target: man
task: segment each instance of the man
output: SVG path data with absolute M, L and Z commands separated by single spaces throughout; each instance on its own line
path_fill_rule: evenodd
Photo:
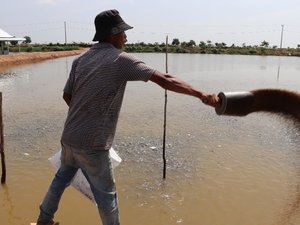
M 160 72 L 146 65 L 141 61 L 122 51 L 126 40 L 125 31 L 133 28 L 123 21 L 117 10 L 108 10 L 97 15 L 95 21 L 96 33 L 93 40 L 99 42 L 73 62 L 69 78 L 65 86 L 63 97 L 69 106 L 69 110 L 61 140 L 62 146 L 61 167 L 57 172 L 40 207 L 40 213 L 37 225 L 55 225 L 53 218 L 64 190 L 70 183 L 77 170 L 81 168 L 89 183 L 97 204 L 99 212 L 103 225 L 120 225 L 115 185 L 109 152 L 114 138 L 118 118 L 127 81 L 150 81 L 154 82 L 163 88 L 172 91 L 196 97 L 212 106 L 218 105 L 218 98 L 214 95 L 205 94 L 195 89 L 188 84 L 171 75 Z

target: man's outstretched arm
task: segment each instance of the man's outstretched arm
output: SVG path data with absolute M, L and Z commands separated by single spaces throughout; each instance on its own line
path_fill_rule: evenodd
M 219 103 L 219 98 L 214 94 L 208 94 L 195 89 L 190 85 L 184 81 L 181 80 L 169 74 L 164 73 L 157 71 L 155 71 L 151 77 L 150 80 L 165 89 L 171 91 L 196 97 L 198 98 L 204 103 L 211 106 L 216 107 Z

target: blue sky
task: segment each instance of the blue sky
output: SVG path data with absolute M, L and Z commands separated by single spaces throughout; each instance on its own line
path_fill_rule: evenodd
M 300 43 L 300 0 L 188 0 L 94 0 L 5 0 L 1 1 L 0 28 L 17 37 L 30 36 L 33 43 L 42 43 L 57 42 L 64 43 L 65 39 L 64 32 L 64 21 L 66 21 L 67 42 L 91 42 L 94 32 L 93 19 L 99 12 L 109 9 L 117 9 L 125 21 L 135 28 L 127 32 L 129 43 L 143 42 L 150 43 L 163 43 L 167 34 L 171 42 L 175 37 L 182 41 L 194 40 L 197 44 L 201 41 L 224 42 L 228 45 L 234 44 L 240 46 L 244 43 L 248 45 L 258 45 L 265 40 L 272 46 L 279 46 L 280 42 L 282 25 L 284 25 L 283 40 L 283 47 L 297 47 Z

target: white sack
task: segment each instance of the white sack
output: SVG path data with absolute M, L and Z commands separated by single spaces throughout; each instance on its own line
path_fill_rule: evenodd
M 79 191 L 89 199 L 95 203 L 96 204 L 95 200 L 93 195 L 89 184 L 87 180 L 81 170 L 80 168 L 75 175 L 71 183 L 72 186 Z M 122 160 L 118 155 L 113 148 L 110 148 L 109 152 L 112 162 L 113 169 L 114 168 L 116 168 Z M 58 151 L 58 152 L 51 157 L 50 156 L 49 160 L 56 170 L 58 170 L 61 164 L 60 158 L 61 154 L 61 150 Z

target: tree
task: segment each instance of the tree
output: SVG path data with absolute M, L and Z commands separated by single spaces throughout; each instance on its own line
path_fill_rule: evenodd
M 190 40 L 187 44 L 187 46 L 192 47 L 196 45 L 196 44 L 194 40 Z
M 259 46 L 268 48 L 269 47 L 269 43 L 268 42 L 264 40 L 261 44 L 261 45 Z
M 187 42 L 183 41 L 182 43 L 181 41 L 181 46 L 184 47 L 185 47 L 189 44 Z
M 206 47 L 206 43 L 204 41 L 200 41 L 199 47 L 204 48 Z
M 143 42 L 139 42 L 138 44 L 143 47 L 145 47 L 147 45 Z
M 172 42 L 172 46 L 173 45 L 177 46 L 180 45 L 180 42 L 178 38 L 174 38 Z
M 31 43 L 31 38 L 28 36 L 24 36 L 25 40 L 26 41 L 21 42 L 27 44 Z
M 226 48 L 226 43 L 223 42 L 221 43 L 216 42 L 215 45 L 217 48 Z
M 217 41 L 215 44 L 215 47 L 220 48 L 221 48 L 221 43 L 220 45 Z
M 297 46 L 298 50 L 300 48 L 300 44 L 298 44 Z
M 222 48 L 226 48 L 227 46 L 227 44 L 223 42 L 221 43 L 222 47 Z
M 163 48 L 164 46 L 165 48 L 166 44 L 165 42 L 161 42 L 163 43 L 159 44 L 159 47 Z
M 211 40 L 207 40 L 207 47 L 211 48 L 213 45 Z

